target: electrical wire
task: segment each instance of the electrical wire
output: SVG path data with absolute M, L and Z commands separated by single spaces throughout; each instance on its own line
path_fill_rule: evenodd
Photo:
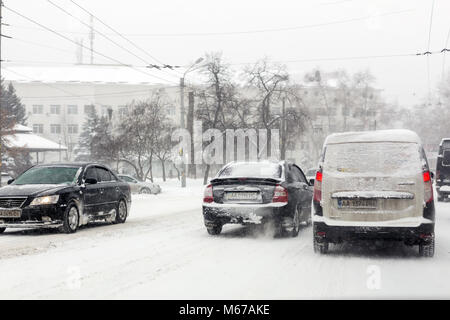
M 66 40 L 82 47 L 88 50 L 90 50 L 91 49 L 63 35 L 44 25 L 20 13 L 15 10 L 8 7 L 9 6 L 4 6 L 4 8 L 29 21 L 35 24 L 52 33 L 57 35 L 62 38 Z M 123 66 L 132 68 L 133 69 L 148 76 L 167 82 L 169 82 L 176 83 L 176 82 L 169 80 L 163 78 L 146 72 L 142 70 L 133 67 L 122 62 L 118 60 L 95 50 L 91 50 L 95 53 L 107 59 L 115 62 Z
M 92 16 L 98 21 L 117 35 L 126 41 L 134 47 L 139 50 L 158 63 L 164 65 L 166 64 L 156 58 L 147 51 L 143 49 L 116 30 L 95 15 L 94 14 L 83 7 L 76 2 L 72 0 L 70 0 L 72 3 L 85 12 Z

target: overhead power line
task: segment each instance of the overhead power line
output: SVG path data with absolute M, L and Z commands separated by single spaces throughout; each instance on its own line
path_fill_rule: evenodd
M 103 33 L 109 36 L 114 35 L 124 37 L 191 37 L 204 36 L 226 36 L 239 35 L 265 33 L 278 32 L 301 30 L 304 29 L 316 28 L 340 24 L 362 21 L 374 18 L 375 17 L 382 17 L 407 13 L 415 11 L 413 9 L 406 9 L 404 10 L 387 12 L 382 14 L 368 15 L 360 17 L 338 20 L 327 22 L 314 24 L 310 24 L 288 27 L 270 28 L 250 30 L 214 32 L 192 32 L 158 33 Z M 83 32 L 66 30 L 56 30 L 62 33 L 77 34 L 84 34 Z M 13 27 L 23 28 L 38 29 L 30 26 L 13 25 Z M 154 59 L 156 61 L 163 64 L 160 60 Z M 90 13 L 88 10 L 84 12 Z M 131 40 L 127 39 L 125 40 L 129 41 Z
M 112 27 L 92 13 L 80 5 L 76 2 L 72 0 L 70 0 L 72 3 L 85 12 L 91 15 L 98 21 L 110 30 L 133 46 L 134 47 L 145 54 L 152 59 L 160 64 L 164 65 L 165 63 L 161 61 L 152 55 L 147 51 L 143 49 L 139 46 Z
M 79 22 L 83 25 L 89 28 L 94 32 L 98 34 L 112 43 L 123 50 L 127 52 L 141 61 L 148 65 L 152 65 L 151 63 L 136 54 L 127 48 L 118 43 L 114 40 L 112 39 L 108 36 L 94 28 L 89 24 L 84 22 L 83 20 L 78 18 L 63 8 L 52 1 L 51 0 L 47 0 L 47 2 L 48 2 L 56 8 Z M 173 69 L 177 66 L 166 65 L 162 68 L 168 68 Z M 161 67 L 157 69 L 161 70 Z
M 91 49 L 75 41 L 44 25 L 26 16 L 15 10 L 8 7 L 9 6 L 4 6 L 4 8 L 12 12 L 28 21 L 29 21 L 58 36 L 70 42 L 80 46 L 86 49 L 90 50 Z M 107 59 L 115 62 L 121 65 L 126 67 L 130 67 L 135 70 L 148 76 L 167 82 L 178 83 L 173 81 L 165 79 L 155 75 L 151 74 L 139 69 L 135 68 L 116 59 L 95 50 L 93 50 L 94 53 Z

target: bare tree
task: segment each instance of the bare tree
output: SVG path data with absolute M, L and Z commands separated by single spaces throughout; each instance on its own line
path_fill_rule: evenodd
M 122 142 L 122 147 L 120 151 L 121 156 L 119 160 L 128 163 L 134 168 L 136 175 L 139 179 L 144 180 L 150 175 L 150 179 L 153 181 L 152 163 L 155 151 L 154 147 L 161 132 L 162 125 L 166 122 L 167 115 L 164 108 L 166 104 L 161 94 L 156 93 L 148 101 L 140 101 L 134 104 L 128 106 L 129 112 L 122 121 L 120 128 L 120 135 Z

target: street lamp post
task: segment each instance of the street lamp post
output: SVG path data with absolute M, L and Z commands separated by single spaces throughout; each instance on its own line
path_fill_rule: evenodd
M 203 57 L 199 57 L 190 67 L 188 67 L 184 73 L 182 78 L 180 78 L 180 125 L 182 129 L 186 129 L 185 114 L 184 98 L 185 78 L 186 74 L 191 71 L 193 67 L 203 61 Z M 183 161 L 181 169 L 181 187 L 186 187 L 186 179 L 187 165 L 186 161 L 184 161 Z M 184 150 L 182 150 L 182 157 L 186 160 L 188 157 L 184 154 Z

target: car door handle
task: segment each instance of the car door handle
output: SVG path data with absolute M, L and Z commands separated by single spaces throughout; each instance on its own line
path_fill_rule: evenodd
M 100 194 L 103 194 L 104 193 L 104 189 L 102 187 L 100 190 Z
M 115 188 L 117 193 L 118 192 L 120 191 L 120 188 L 118 187 Z

